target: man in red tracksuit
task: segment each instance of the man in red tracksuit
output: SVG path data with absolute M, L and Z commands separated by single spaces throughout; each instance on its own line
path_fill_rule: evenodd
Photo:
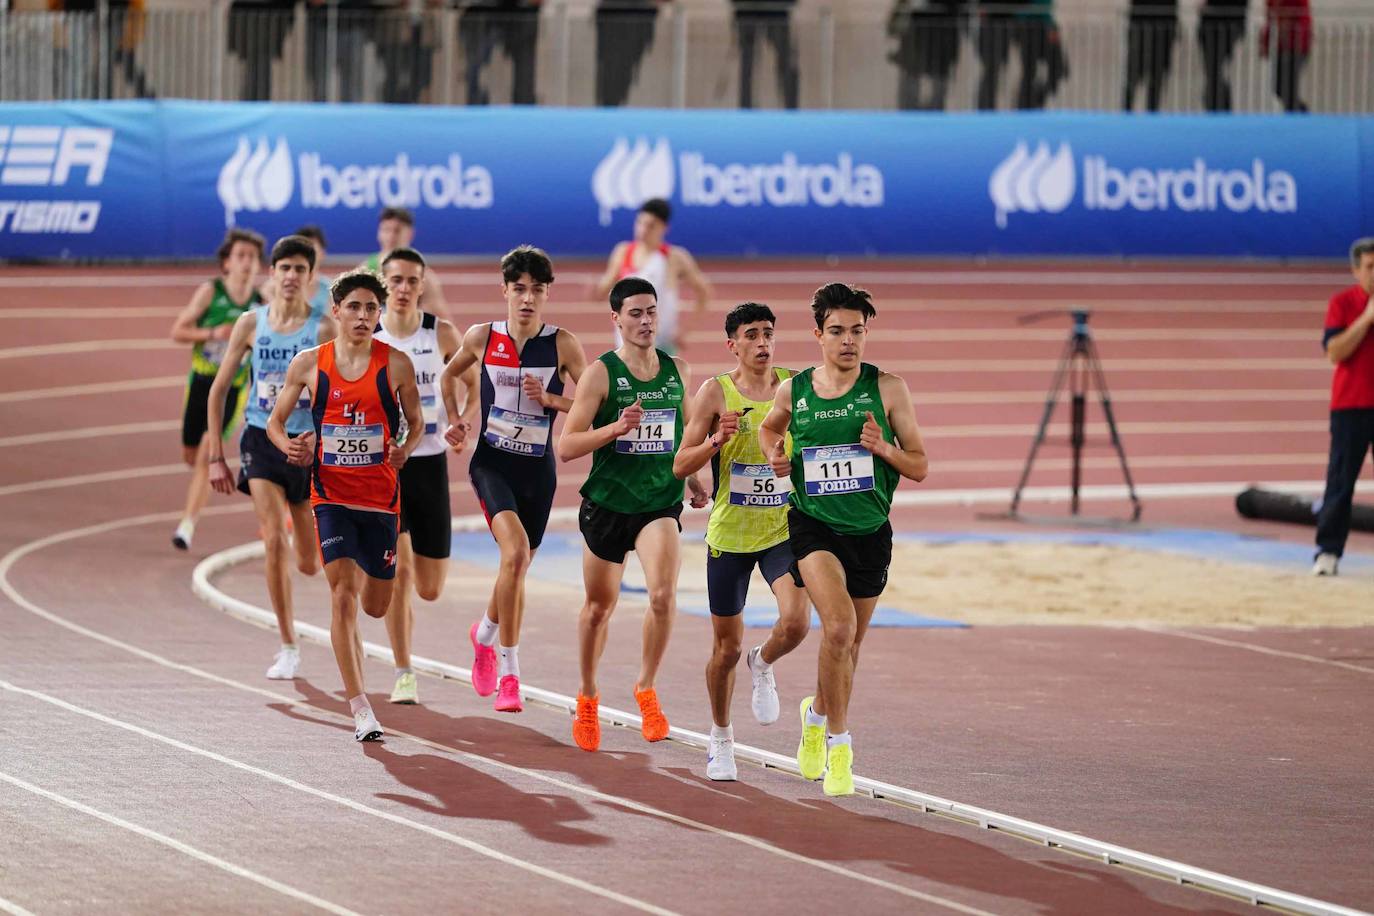
M 1316 542 L 1318 549 L 1313 574 L 1334 576 L 1348 536 L 1355 485 L 1374 440 L 1374 338 L 1369 332 L 1374 319 L 1374 236 L 1355 241 L 1350 254 L 1355 284 L 1335 294 L 1329 302 L 1324 331 L 1324 347 L 1334 367 L 1330 420 L 1331 441 L 1325 494 L 1319 510 Z

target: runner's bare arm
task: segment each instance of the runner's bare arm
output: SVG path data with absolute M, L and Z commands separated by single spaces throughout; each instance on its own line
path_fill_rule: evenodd
M 598 360 L 589 364 L 577 387 L 571 408 L 555 447 L 561 461 L 570 461 L 588 454 L 608 444 L 637 425 L 642 417 L 643 409 L 638 400 L 624 411 L 616 421 L 592 430 L 591 425 L 599 408 L 608 395 L 608 377 L 604 363 Z
M 627 243 L 621 242 L 615 245 L 608 259 L 607 266 L 603 274 L 593 287 L 593 295 L 599 299 L 604 299 L 615 284 L 620 265 L 624 259 Z
M 477 378 L 476 368 L 481 360 L 482 349 L 489 332 L 490 322 L 471 326 L 464 334 L 460 345 L 452 357 L 448 359 L 440 378 L 439 387 L 450 422 L 445 438 L 451 446 L 460 449 L 468 431 L 462 422 L 470 420 L 468 412 L 476 413 L 473 403 Z M 460 409 L 457 398 L 457 385 L 460 381 L 468 383 L 467 410 Z
M 396 348 L 392 348 L 388 368 L 390 378 L 395 388 L 407 429 L 406 440 L 393 447 L 388 447 L 387 459 L 391 466 L 399 470 L 405 463 L 414 449 L 418 447 L 424 435 L 424 420 L 412 361 L 407 354 Z
M 694 300 L 694 311 L 699 313 L 707 310 L 713 295 L 712 286 L 698 266 L 693 256 L 684 248 L 677 246 L 670 246 L 670 257 L 675 263 L 671 265 L 682 284 L 692 289 Z
M 223 445 L 224 403 L 245 354 L 248 350 L 256 330 L 256 313 L 251 311 L 243 314 L 235 322 L 227 348 L 209 392 L 207 404 L 207 459 L 210 466 L 209 477 L 212 489 L 226 495 L 233 493 L 233 482 L 224 458 Z
M 673 472 L 676 477 L 683 479 L 703 468 L 738 429 L 738 413 L 726 414 L 723 393 L 720 384 L 713 378 L 705 380 L 693 399 L 689 422 L 685 422 L 682 443 L 674 458 Z
M 289 365 L 283 388 L 279 391 L 276 403 L 268 421 L 267 434 L 270 441 L 285 454 L 289 463 L 298 466 L 309 466 L 314 460 L 314 432 L 308 432 L 294 438 L 288 435 L 285 426 L 286 422 L 299 400 L 303 391 L 310 391 L 313 397 L 318 361 L 318 349 L 313 348 L 297 354 Z
M 575 384 L 586 368 L 586 357 L 580 343 L 573 334 L 565 329 L 559 328 L 557 342 L 559 366 L 557 370 L 564 381 L 566 390 L 567 382 L 571 381 Z M 570 410 L 573 402 L 567 395 L 559 395 L 548 392 L 537 378 L 527 375 L 522 382 L 525 396 L 537 402 L 542 406 L 566 413 Z
M 759 426 L 758 435 L 760 446 L 777 476 L 788 476 L 791 472 L 791 460 L 785 453 L 784 449 L 786 433 L 791 421 L 791 378 L 779 384 L 774 397 L 774 406 Z
M 423 309 L 428 312 L 443 320 L 451 320 L 450 312 L 443 288 L 436 273 L 427 269 L 425 273 L 421 296 L 423 300 Z
M 199 285 L 188 303 L 179 314 L 174 322 L 171 332 L 172 341 L 181 344 L 191 344 L 213 340 L 218 329 L 197 327 L 196 323 L 209 307 L 213 297 L 213 284 L 206 282 Z
M 684 430 L 694 416 L 692 400 L 686 397 L 686 392 L 690 389 L 691 373 L 691 366 L 683 357 L 673 357 L 683 386 L 682 419 Z M 706 486 L 700 478 L 698 468 L 698 473 L 691 473 L 686 479 L 689 496 L 689 504 L 694 508 L 704 508 L 710 501 L 710 495 Z
M 457 418 L 457 422 L 450 422 L 450 428 L 460 427 L 463 418 L 456 408 L 460 400 L 460 390 L 467 389 L 467 397 L 471 398 L 471 386 L 476 377 L 475 366 L 470 366 L 468 372 L 461 375 L 442 373 L 438 385 L 449 418 Z M 464 342 L 463 337 L 452 323 L 441 318 L 437 323 L 436 334 L 442 358 L 445 362 L 445 367 L 461 352 Z M 455 452 L 461 452 L 466 444 L 466 429 L 461 429 L 462 434 L 458 441 L 449 443 Z M 445 430 L 445 438 L 449 430 Z
M 884 372 L 879 379 L 879 388 L 896 444 L 883 440 L 879 427 L 870 414 L 863 428 L 860 443 L 876 457 L 885 461 L 904 477 L 920 483 L 928 474 L 928 460 L 917 423 L 909 390 L 904 379 Z

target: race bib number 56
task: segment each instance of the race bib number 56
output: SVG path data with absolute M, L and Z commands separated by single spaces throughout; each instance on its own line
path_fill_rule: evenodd
M 615 449 L 618 454 L 657 455 L 673 453 L 675 444 L 676 408 L 645 410 L 638 426 L 632 429 L 615 440 Z
M 821 496 L 869 491 L 873 489 L 874 481 L 873 457 L 867 449 L 857 444 L 803 448 L 802 453 L 806 494 L 810 496 Z
M 736 506 L 773 508 L 785 505 L 792 487 L 790 478 L 776 476 L 770 464 L 754 465 L 731 461 L 729 503 Z
M 322 425 L 321 436 L 322 464 L 326 466 L 351 467 L 378 465 L 385 461 L 384 427 L 380 424 L 362 426 Z

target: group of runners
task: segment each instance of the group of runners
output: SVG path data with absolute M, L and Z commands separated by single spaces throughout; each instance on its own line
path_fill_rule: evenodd
M 736 669 L 742 654 L 752 682 L 752 714 L 765 725 L 781 716 L 772 665 L 805 640 L 813 603 L 821 621 L 817 691 L 800 702 L 799 770 L 833 796 L 853 793 L 853 752 L 847 713 L 860 646 L 887 577 L 892 548 L 891 500 L 899 478 L 924 479 L 927 462 L 906 384 L 862 360 L 873 307 L 869 293 L 837 282 L 818 288 L 810 304 L 821 361 L 800 373 L 774 365 L 776 314 L 765 305 L 748 301 L 729 310 L 723 328 L 736 367 L 691 389 L 690 366 L 661 345 L 666 309 L 657 284 L 635 272 L 643 222 L 668 222 L 662 202 L 650 201 L 629 251 L 612 254 L 607 312 L 619 345 L 589 363 L 574 333 L 544 322 L 555 271 L 544 251 L 521 245 L 500 261 L 506 318 L 472 325 L 464 334 L 425 306 L 436 284 L 419 252 L 402 243 L 331 283 L 327 311 L 312 304 L 321 239 L 290 235 L 271 247 L 266 301 L 255 301 L 250 282 L 263 240 L 240 230 L 230 231 L 220 252 L 225 278 L 200 290 L 178 323 L 179 338 L 197 343 L 192 384 L 206 389 L 203 432 L 192 446 L 191 391 L 183 442 L 213 489 L 251 495 L 265 544 L 267 585 L 283 643 L 266 676 L 289 679 L 299 673 L 290 584 L 290 562 L 308 576 L 323 567 L 331 592 L 331 641 L 360 742 L 384 734 L 364 690 L 357 609 L 386 620 L 397 669 L 391 702 L 418 703 L 417 681 L 409 666 L 412 592 L 432 602 L 443 592 L 451 544 L 447 452 L 472 447 L 469 476 L 501 556 L 486 611 L 470 627 L 472 686 L 501 712 L 521 712 L 519 646 L 527 572 L 545 534 L 557 486 L 556 462 L 592 456 L 579 511 L 585 596 L 578 623 L 580 682 L 572 731 L 578 747 L 595 752 L 600 744 L 598 669 L 630 552 L 637 553 L 647 588 L 640 670 L 633 688 L 646 741 L 662 741 L 671 731 L 655 686 L 675 617 L 684 501 L 712 508 L 707 530 L 707 587 L 715 637 L 705 676 L 713 721 L 706 764 L 709 779 L 737 779 L 730 711 Z M 755 567 L 775 594 L 779 616 L 766 641 L 743 652 L 743 610 Z M 224 459 L 225 434 L 240 403 L 247 408 L 236 484 Z M 706 295 L 710 290 L 689 257 L 650 245 L 657 256 Z M 567 414 L 555 437 L 556 414 Z

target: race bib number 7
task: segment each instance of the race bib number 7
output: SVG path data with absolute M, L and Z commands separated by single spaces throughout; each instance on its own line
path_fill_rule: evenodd
M 504 409 L 493 405 L 488 412 L 485 437 L 487 443 L 501 451 L 532 457 L 543 457 L 546 451 L 550 426 L 549 418 L 542 414 L 529 414 Z
M 822 496 L 869 491 L 873 489 L 874 481 L 873 457 L 867 449 L 856 443 L 832 446 L 810 447 L 802 449 L 805 488 L 807 496 Z
M 362 426 L 322 425 L 320 446 L 322 454 L 321 464 L 325 466 L 354 467 L 377 465 L 385 461 L 385 438 L 384 427 L 380 424 Z
M 675 446 L 676 422 L 676 408 L 645 410 L 638 426 L 614 440 L 616 453 L 639 455 L 657 455 L 673 453 Z

